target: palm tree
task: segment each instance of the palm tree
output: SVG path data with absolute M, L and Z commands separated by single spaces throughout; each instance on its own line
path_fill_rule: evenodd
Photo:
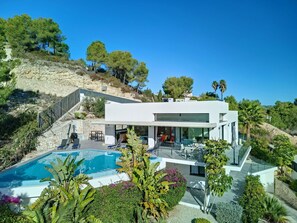
M 219 84 L 219 88 L 221 92 L 221 100 L 223 100 L 223 94 L 226 90 L 227 89 L 227 85 L 225 80 L 220 80 Z
M 217 81 L 213 81 L 212 84 L 213 90 L 214 88 L 214 92 L 215 94 L 217 90 L 219 86 L 219 85 Z
M 264 205 L 263 203 L 264 209 L 264 218 L 267 222 L 276 223 L 285 223 L 289 222 L 287 218 L 286 219 L 287 213 L 287 211 L 286 210 L 280 202 L 274 197 L 269 197 L 267 196 L 264 201 Z
M 241 126 L 245 129 L 245 132 L 247 136 L 247 140 L 251 139 L 250 138 L 250 134 L 251 128 L 256 127 L 258 127 L 263 123 L 264 119 L 264 111 L 259 101 L 256 101 L 244 100 L 239 103 L 239 122 Z

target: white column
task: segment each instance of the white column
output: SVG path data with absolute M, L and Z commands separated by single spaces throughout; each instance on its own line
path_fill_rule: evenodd
M 153 126 L 149 126 L 148 129 L 148 148 L 153 148 L 155 144 L 154 135 L 154 128 Z
M 105 125 L 105 144 L 110 145 L 114 145 L 116 141 L 115 134 L 115 125 Z

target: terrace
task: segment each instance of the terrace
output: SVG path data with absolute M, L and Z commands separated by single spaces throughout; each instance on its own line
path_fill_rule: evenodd
M 180 144 L 176 144 L 170 147 L 166 146 L 160 146 L 156 149 L 152 150 L 152 153 L 159 157 L 178 160 L 185 161 L 194 161 L 199 163 L 203 163 L 204 148 L 203 144 L 192 145 L 184 146 Z M 234 148 L 231 148 L 226 151 L 226 154 L 228 158 L 228 161 L 227 165 L 230 166 L 241 166 L 244 160 L 245 160 L 249 153 L 250 149 L 250 147 L 240 146 L 242 145 L 238 145 Z

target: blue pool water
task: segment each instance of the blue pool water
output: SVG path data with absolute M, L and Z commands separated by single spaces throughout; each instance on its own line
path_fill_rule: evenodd
M 110 152 L 94 150 L 77 150 L 75 151 L 71 151 L 53 152 L 47 155 L 34 160 L 27 163 L 10 169 L 1 173 L 0 174 L 0 188 L 7 187 L 12 187 L 26 185 L 34 185 L 39 184 L 40 180 L 47 177 L 51 177 L 51 174 L 44 168 L 47 166 L 51 166 L 50 162 L 56 162 L 56 158 L 59 158 L 63 160 L 70 154 L 74 157 L 76 157 L 76 162 L 82 159 L 86 159 L 81 165 L 77 171 L 76 174 L 82 173 L 87 174 L 90 176 L 102 176 L 110 174 L 115 174 L 118 167 L 116 163 L 121 155 L 120 153 L 114 152 Z

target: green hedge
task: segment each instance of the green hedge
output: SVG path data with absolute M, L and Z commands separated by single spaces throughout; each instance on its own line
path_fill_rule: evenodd
M 89 213 L 100 219 L 103 223 L 124 222 L 122 223 L 129 222 L 134 222 L 134 216 L 136 208 L 140 202 L 141 198 L 140 192 L 134 184 L 130 182 L 122 182 L 117 184 L 112 184 L 108 186 L 104 186 L 100 188 L 98 188 L 96 193 L 95 198 L 90 208 Z
M 14 212 L 10 210 L 9 206 L 6 204 L 0 204 L 0 223 L 30 223 L 30 221 L 28 220 L 20 214 L 14 213 Z
M 219 223 L 241 223 L 241 221 L 243 209 L 239 204 L 227 203 L 226 203 L 221 202 L 217 204 L 216 215 L 216 219 L 218 222 Z
M 167 203 L 169 207 L 169 211 L 170 210 L 179 203 L 183 196 L 184 196 L 186 189 L 186 179 L 182 176 L 180 172 L 179 172 L 175 169 L 166 169 L 161 171 L 164 171 L 168 174 L 164 177 L 165 180 L 169 182 L 173 182 L 175 184 L 170 185 L 170 189 L 167 194 L 163 195 L 162 197 Z

